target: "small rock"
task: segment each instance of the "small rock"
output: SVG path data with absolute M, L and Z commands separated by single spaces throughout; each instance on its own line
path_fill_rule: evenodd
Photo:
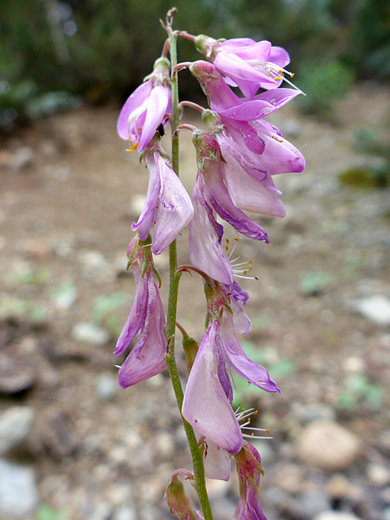
M 11 463 L 0 458 L 0 515 L 4 515 L 8 519 L 22 517 L 31 517 L 39 499 L 34 472 L 32 468 Z
M 98 251 L 92 250 L 87 251 L 80 251 L 78 255 L 78 259 L 82 265 L 85 277 L 89 278 L 93 277 L 97 275 L 105 275 L 108 273 L 110 266 L 108 262 L 102 253 Z
M 78 293 L 76 287 L 71 283 L 65 283 L 65 284 L 57 288 L 53 293 L 52 297 L 55 307 L 60 310 L 67 310 L 71 308 L 76 301 L 78 297 Z
M 304 470 L 299 465 L 290 464 L 281 468 L 281 470 L 277 472 L 275 479 L 275 485 L 286 491 L 291 494 L 296 494 L 302 491 L 302 487 L 304 484 Z
M 36 368 L 26 363 L 26 358 L 10 351 L 8 352 L 2 352 L 0 358 L 0 393 L 11 394 L 16 394 L 24 391 L 30 388 L 36 382 L 37 376 Z
M 91 346 L 103 346 L 107 344 L 110 338 L 108 331 L 107 331 L 100 326 L 92 322 L 80 322 L 76 323 L 72 329 L 71 334 L 73 340 L 79 343 L 84 343 Z
M 122 507 L 116 511 L 113 517 L 113 520 L 137 520 L 137 516 L 135 511 L 133 508 L 129 507 Z
M 351 373 L 363 373 L 366 367 L 365 368 L 365 363 L 363 359 L 359 357 L 355 356 L 350 356 L 345 359 L 343 363 L 343 368 L 346 372 Z
M 52 407 L 44 412 L 40 418 L 38 426 L 40 437 L 43 444 L 55 459 L 60 460 L 71 455 L 76 451 L 78 444 L 74 434 L 68 417 L 65 412 L 54 407 Z
M 334 499 L 342 499 L 348 497 L 352 492 L 352 487 L 349 481 L 343 474 L 337 474 L 330 478 L 326 486 L 326 489 L 330 497 Z
M 333 511 L 329 510 L 321 513 L 314 518 L 314 520 L 359 520 L 359 518 L 354 515 L 350 513 L 339 511 Z
M 319 489 L 314 490 L 305 492 L 299 497 L 298 502 L 301 508 L 302 515 L 309 520 L 313 518 L 317 515 L 328 510 L 330 506 L 328 498 L 326 494 L 323 490 Z
M 21 147 L 13 155 L 11 163 L 11 167 L 19 171 L 31 165 L 33 162 L 35 155 L 35 153 L 33 149 L 29 147 Z
M 100 399 L 104 401 L 108 401 L 114 398 L 117 393 L 118 393 L 119 387 L 117 379 L 113 376 L 108 374 L 102 374 L 97 377 L 95 386 L 97 395 Z
M 390 326 L 390 300 L 386 297 L 382 295 L 375 295 L 369 297 L 357 300 L 354 300 L 347 302 L 347 306 L 353 311 L 358 313 L 375 324 L 381 326 Z
M 163 432 L 158 434 L 156 441 L 156 448 L 159 455 L 165 458 L 170 458 L 173 454 L 175 450 L 175 442 L 174 438 L 171 433 Z
M 4 455 L 22 443 L 27 437 L 30 432 L 33 425 L 35 414 L 32 408 L 25 406 L 14 407 L 7 410 L 0 415 L 0 455 Z
M 112 517 L 113 512 L 113 508 L 111 504 L 106 501 L 102 501 L 104 502 L 99 502 L 96 506 L 94 512 L 89 516 L 89 520 L 110 520 Z
M 387 485 L 390 481 L 390 470 L 384 466 L 380 464 L 374 463 L 370 463 L 367 468 L 367 474 L 369 479 L 374 485 L 379 487 Z
M 360 453 L 360 442 L 357 436 L 345 428 L 334 422 L 323 420 L 319 420 L 312 423 L 303 430 L 298 442 L 298 455 L 301 461 L 308 464 L 325 470 L 334 471 L 342 471 L 346 469 L 353 463 Z
M 385 508 L 382 513 L 381 520 L 390 520 L 390 506 L 389 506 Z
M 146 200 L 146 196 L 143 194 L 135 194 L 131 199 L 131 201 L 129 207 L 129 214 L 132 218 L 137 219 L 141 213 L 144 207 Z

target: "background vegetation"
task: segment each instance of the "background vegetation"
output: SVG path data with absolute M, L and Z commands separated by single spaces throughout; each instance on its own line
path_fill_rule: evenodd
M 172 5 L 172 0 L 149 0 L 145 2 L 122 0 L 18 0 L 14 2 L 2 2 L 0 17 L 0 126 L 5 127 L 14 122 L 37 117 L 65 107 L 77 106 L 81 98 L 94 102 L 116 99 L 120 101 L 150 72 L 150 66 L 165 38 L 158 21 Z M 196 34 L 202 32 L 217 38 L 247 36 L 256 39 L 269 39 L 275 44 L 288 47 L 292 59 L 292 70 L 298 65 L 298 82 L 300 87 L 310 91 L 310 96 L 303 100 L 303 109 L 327 110 L 333 98 L 338 97 L 348 89 L 355 78 L 390 78 L 390 5 L 383 0 L 276 0 L 268 1 L 248 0 L 200 0 L 195 3 L 179 0 L 175 3 L 179 10 L 174 25 Z M 186 56 L 193 45 L 184 42 Z

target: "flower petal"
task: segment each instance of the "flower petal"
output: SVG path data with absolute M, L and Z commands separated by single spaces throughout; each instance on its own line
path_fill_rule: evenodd
M 285 215 L 285 209 L 283 204 L 278 197 L 278 193 L 273 183 L 271 176 L 267 173 L 262 173 L 263 178 L 261 182 L 253 177 L 255 169 L 250 174 L 244 170 L 236 159 L 228 150 L 223 150 L 223 156 L 225 160 L 223 164 L 223 171 L 225 183 L 234 205 L 238 208 L 256 213 L 282 217 Z
M 206 438 L 204 442 L 206 444 L 206 448 L 203 453 L 203 457 L 205 473 L 206 477 L 214 479 L 228 481 L 230 477 L 231 467 L 230 457 L 228 455 L 225 450 L 221 449 L 218 445 L 209 439 Z
M 242 437 L 241 430 L 234 413 L 219 380 L 217 372 L 218 364 L 213 348 L 216 332 L 213 326 L 208 333 L 206 333 L 200 346 L 193 366 L 190 373 L 185 392 L 182 410 L 183 416 L 194 428 L 197 432 L 213 441 L 219 446 L 233 454 L 238 452 L 242 446 Z
M 153 235 L 152 248 L 152 252 L 157 255 L 161 253 L 178 235 L 188 224 L 192 219 L 194 212 L 191 200 L 186 190 L 177 176 L 171 167 L 160 154 L 157 154 L 157 166 L 159 171 L 161 188 L 157 213 L 156 216 L 156 224 Z
M 122 108 L 118 119 L 117 126 L 117 131 L 119 135 L 122 139 L 127 140 L 131 137 L 129 130 L 129 117 L 132 113 L 136 109 L 143 104 L 150 94 L 152 88 L 151 81 L 146 81 L 137 88 L 128 98 Z
M 276 383 L 271 379 L 267 370 L 263 367 L 250 359 L 243 350 L 235 335 L 233 324 L 233 319 L 231 314 L 225 312 L 223 316 L 223 320 L 220 331 L 222 340 L 223 340 L 228 363 L 233 371 L 234 371 L 244 379 L 258 387 L 269 392 L 280 392 L 280 390 Z
M 147 379 L 165 370 L 167 366 L 164 357 L 166 350 L 166 341 L 164 332 L 165 326 L 165 318 L 158 288 L 151 276 L 147 272 L 148 282 L 148 300 L 146 321 L 136 344 L 119 370 L 119 384 L 122 389 L 131 386 Z
M 193 199 L 194 215 L 189 227 L 190 253 L 191 262 L 195 266 L 203 271 L 210 277 L 219 282 L 230 286 L 234 280 L 232 267 L 222 248 L 220 243 L 221 231 L 223 232 L 216 222 L 212 220 L 212 210 L 208 207 L 201 190 L 201 186 L 198 179 L 193 191 Z
M 151 91 L 148 101 L 146 115 L 137 151 L 140 152 L 151 140 L 158 129 L 159 125 L 163 122 L 169 102 L 170 96 L 170 89 L 162 85 L 156 85 Z
M 131 227 L 133 231 L 138 231 L 139 238 L 144 241 L 146 240 L 155 221 L 157 212 L 158 199 L 161 188 L 161 184 L 157 161 L 156 154 L 149 154 L 144 158 L 149 170 L 149 182 L 146 200 L 141 214 L 136 224 L 134 222 Z
M 118 340 L 114 354 L 117 356 L 123 353 L 128 347 L 145 322 L 146 318 L 148 295 L 148 286 L 147 279 L 142 277 L 141 268 L 136 264 L 132 265 L 132 270 L 136 284 L 136 288 L 134 301 L 128 318 L 124 328 Z

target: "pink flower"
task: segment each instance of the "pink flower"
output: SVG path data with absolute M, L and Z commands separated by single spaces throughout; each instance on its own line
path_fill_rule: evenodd
M 284 69 L 290 62 L 290 58 L 286 50 L 280 47 L 274 46 L 268 41 L 264 40 L 259 42 L 247 38 L 233 39 L 225 41 L 216 40 L 200 34 L 194 42 L 198 49 L 206 55 L 214 64 L 219 73 L 223 76 L 228 84 L 232 86 L 238 86 L 244 95 L 249 98 L 253 97 L 260 88 L 273 89 L 279 87 L 283 80 L 287 81 L 284 75 L 294 75 Z
M 130 151 L 137 149 L 138 152 L 142 151 L 150 142 L 160 126 L 161 125 L 166 126 L 169 120 L 171 109 L 171 91 L 169 85 L 170 80 L 169 77 L 170 66 L 169 61 L 165 58 L 159 58 L 155 63 L 154 70 L 149 79 L 140 86 L 132 93 L 123 106 L 120 113 L 117 124 L 117 130 L 120 137 L 125 140 L 129 140 L 132 144 Z
M 132 229 L 138 233 L 141 240 L 146 240 L 154 224 L 152 244 L 152 254 L 160 254 L 178 235 L 188 224 L 192 218 L 194 212 L 190 197 L 160 149 L 156 145 L 145 154 L 145 161 L 149 171 L 149 185 L 145 205 L 137 223 L 133 223 Z
M 258 387 L 269 392 L 280 392 L 279 388 L 269 375 L 266 369 L 248 358 L 239 343 L 235 334 L 233 317 L 229 310 L 224 309 L 220 321 L 214 318 L 203 338 L 189 376 L 183 402 L 182 413 L 185 418 L 199 434 L 212 441 L 221 448 L 233 454 L 237 453 L 242 449 L 243 438 L 240 426 L 231 405 L 233 397 L 233 392 L 228 373 L 235 372 L 244 379 Z
M 139 331 L 138 340 L 123 364 L 119 371 L 119 385 L 123 388 L 131 386 L 147 379 L 165 370 L 167 366 L 164 357 L 166 352 L 165 325 L 165 318 L 158 287 L 154 278 L 154 270 L 150 250 L 150 243 L 140 243 L 135 238 L 129 245 L 128 254 L 132 271 L 136 282 L 136 291 L 134 301 L 128 318 L 124 328 L 118 340 L 114 354 L 117 356 L 123 353 L 130 345 Z

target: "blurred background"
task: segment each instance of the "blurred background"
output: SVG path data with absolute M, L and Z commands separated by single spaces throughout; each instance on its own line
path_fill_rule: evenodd
M 169 2 L 21 0 L 0 4 L 0 248 L 3 260 L 0 264 L 0 518 L 30 520 L 150 520 L 170 518 L 162 494 L 174 468 L 190 466 L 184 435 L 167 378 L 163 375 L 124 391 L 117 387 L 114 346 L 131 306 L 134 289 L 132 275 L 125 272 L 127 244 L 133 236 L 129 226 L 142 210 L 149 175 L 116 134 L 116 121 L 122 102 L 151 70 L 166 38 L 159 21 L 172 6 Z M 248 0 L 199 0 L 196 4 L 178 0 L 174 27 L 195 34 L 204 33 L 213 37 L 267 39 L 288 49 L 295 83 L 306 93 L 272 116 L 272 120 L 306 156 L 308 166 L 303 174 L 288 174 L 274 178 L 288 213 L 283 220 L 255 217 L 270 234 L 270 245 L 240 240 L 237 251 L 242 260 L 251 259 L 260 282 L 242 281 L 251 298 L 247 306 L 254 327 L 242 343 L 250 356 L 266 366 L 283 391 L 280 396 L 267 395 L 238 381 L 235 400 L 259 409 L 257 426 L 271 429 L 273 440 L 255 442 L 264 463 L 262 503 L 269 520 L 390 520 L 390 434 L 389 430 L 390 328 L 389 224 L 390 145 L 389 140 L 390 6 L 382 0 L 278 0 L 260 2 Z M 205 303 L 200 281 L 183 275 L 180 292 L 179 322 L 200 342 L 204 328 Z M 216 520 L 233 518 L 239 488 L 234 474 L 230 483 L 208 482 Z M 190 191 L 197 173 L 189 135 L 182 135 L 181 176 Z M 205 104 L 200 89 L 187 71 L 180 76 L 181 96 Z M 201 59 L 188 41 L 179 40 L 179 60 Z M 164 253 L 155 259 L 164 281 L 162 291 L 166 302 L 167 258 Z M 185 234 L 179 240 L 181 263 L 189 263 Z M 194 114 L 184 114 L 190 123 L 201 125 Z

